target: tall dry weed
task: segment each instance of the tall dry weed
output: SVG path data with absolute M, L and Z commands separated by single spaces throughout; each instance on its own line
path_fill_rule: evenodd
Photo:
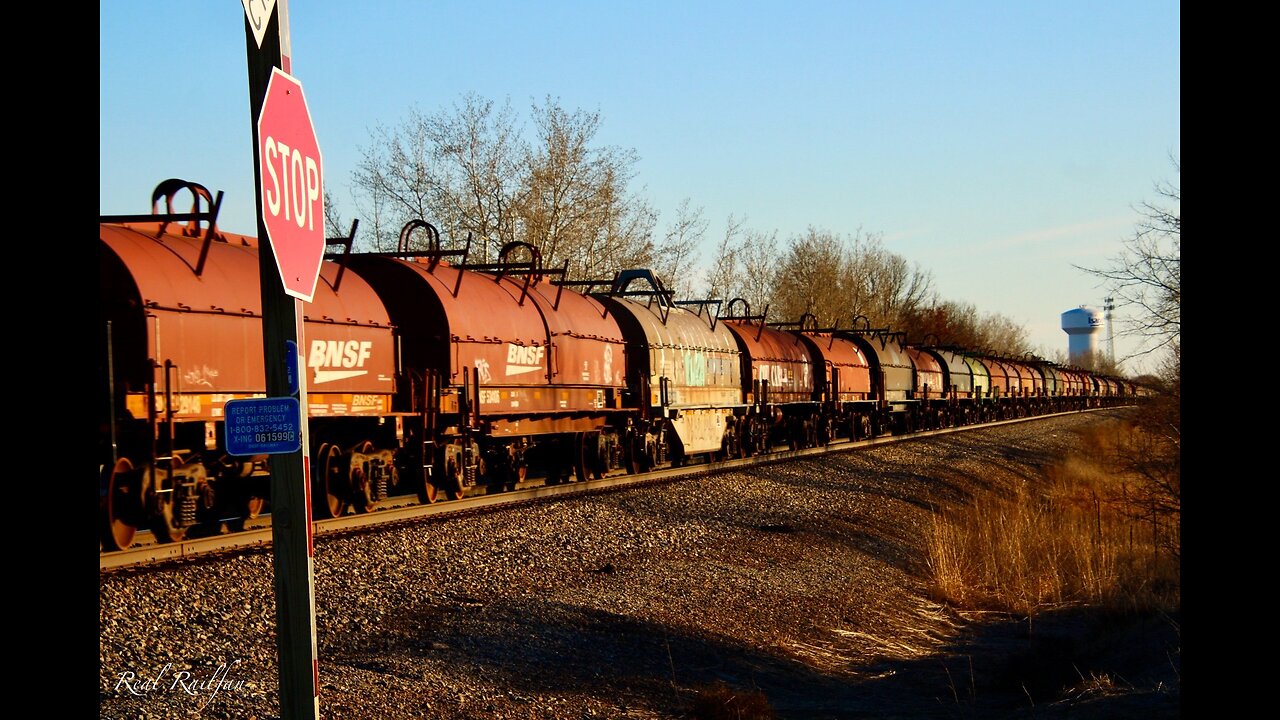
M 1027 482 L 1004 494 L 993 493 L 976 498 L 967 505 L 945 509 L 934 517 L 929 544 L 929 567 L 937 596 L 959 607 L 1032 615 L 1041 609 L 1071 605 L 1086 605 L 1115 610 L 1146 610 L 1176 608 L 1180 600 L 1180 513 L 1175 480 L 1152 471 L 1175 469 L 1177 464 L 1141 457 L 1156 445 L 1145 431 L 1129 423 L 1115 422 L 1092 427 L 1082 434 L 1082 450 L 1047 468 L 1040 482 Z

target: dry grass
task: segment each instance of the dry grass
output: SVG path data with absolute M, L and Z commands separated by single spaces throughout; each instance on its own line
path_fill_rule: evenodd
M 691 715 L 699 720 L 773 720 L 776 716 L 764 693 L 757 690 L 732 689 L 721 681 L 715 684 L 701 689 L 694 701 Z
M 1041 483 L 1026 483 L 1005 494 L 992 494 L 975 499 L 969 506 L 948 509 L 935 517 L 929 544 L 929 568 L 938 598 L 962 608 L 1005 611 L 1030 616 L 1043 609 L 1071 605 L 1085 605 L 1108 610 L 1140 611 L 1176 608 L 1180 601 L 1180 548 L 1177 462 L 1156 457 L 1163 448 L 1157 438 L 1131 424 L 1116 422 L 1096 426 L 1082 436 L 1082 451 L 1046 469 Z

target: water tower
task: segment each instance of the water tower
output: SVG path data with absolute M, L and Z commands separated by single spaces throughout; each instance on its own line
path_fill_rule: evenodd
M 1103 310 L 1083 305 L 1078 308 L 1062 313 L 1061 318 L 1061 327 L 1069 336 L 1068 356 L 1071 363 L 1082 364 L 1097 356 L 1099 337 L 1106 324 Z

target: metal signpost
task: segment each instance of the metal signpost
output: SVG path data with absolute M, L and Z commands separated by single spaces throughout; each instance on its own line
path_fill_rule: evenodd
M 312 300 L 324 249 L 323 170 L 320 152 L 300 83 L 290 75 L 291 57 L 286 0 L 244 0 L 249 88 L 257 195 L 264 352 L 267 398 L 227 404 L 227 443 L 232 452 L 271 455 L 271 507 L 281 716 L 286 719 L 319 717 L 319 682 L 315 614 L 306 379 L 297 369 L 299 339 L 303 338 L 303 302 Z

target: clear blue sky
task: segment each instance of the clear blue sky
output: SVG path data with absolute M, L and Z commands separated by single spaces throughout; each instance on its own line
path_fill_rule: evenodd
M 1101 305 L 1104 294 L 1096 279 L 1071 265 L 1103 266 L 1140 219 L 1134 207 L 1157 199 L 1154 183 L 1179 180 L 1170 157 L 1180 158 L 1180 4 L 1166 0 L 1042 2 L 829 1 L 462 2 L 294 0 L 289 5 L 294 74 L 303 84 L 324 156 L 325 182 L 346 218 L 354 215 L 349 190 L 352 171 L 376 124 L 397 125 L 412 107 L 434 112 L 469 92 L 522 109 L 550 94 L 568 109 L 598 110 L 604 118 L 598 142 L 634 149 L 640 158 L 635 187 L 660 213 L 659 232 L 685 197 L 709 220 L 706 261 L 731 214 L 784 239 L 811 226 L 840 233 L 882 232 L 886 247 L 932 272 L 940 296 L 1023 322 L 1043 354 L 1067 350 L 1059 314 L 1082 304 Z M 220 226 L 232 232 L 256 233 L 243 6 L 236 1 L 166 3 L 114 0 L 100 3 L 100 211 L 105 214 L 147 212 L 151 189 L 164 178 L 183 177 L 226 192 Z M 1118 338 L 1118 355 L 1131 346 Z

